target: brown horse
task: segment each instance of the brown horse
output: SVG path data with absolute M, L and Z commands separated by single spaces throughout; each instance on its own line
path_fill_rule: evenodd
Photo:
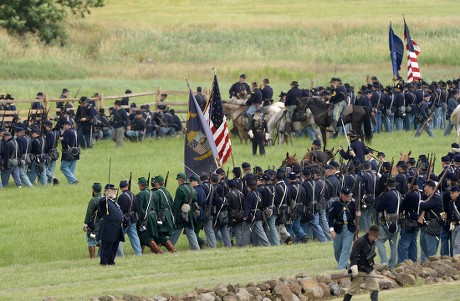
M 282 161 L 281 166 L 284 167 L 291 167 L 295 164 L 300 165 L 296 157 L 296 154 L 295 154 L 291 156 L 290 157 L 289 152 L 286 153 L 286 158 Z
M 408 162 L 411 154 L 411 151 L 410 151 L 406 154 L 405 154 L 401 152 L 400 151 L 400 156 L 399 161 L 401 161 Z
M 317 164 L 324 165 L 329 163 L 331 159 L 333 159 L 335 155 L 334 152 L 334 148 L 331 150 L 326 150 L 322 151 L 318 150 L 313 150 L 307 149 L 307 151 L 301 162 L 302 162 L 303 165 L 313 164 Z
M 223 107 L 224 111 L 227 117 L 233 121 L 233 125 L 238 129 L 238 135 L 240 139 L 240 143 L 245 142 L 246 144 L 249 137 L 245 129 L 248 123 L 248 119 L 246 115 L 247 106 L 243 104 L 223 101 Z
M 326 132 L 326 128 L 332 124 L 332 117 L 333 105 L 325 103 L 324 100 L 318 97 L 305 97 L 301 99 L 301 103 L 306 103 L 306 107 L 310 109 L 314 116 L 314 121 L 320 128 L 323 140 L 323 148 L 325 149 L 327 141 Z M 345 116 L 343 120 L 344 124 L 351 123 L 353 129 L 361 138 L 369 143 L 371 142 L 372 138 L 371 118 L 369 112 L 364 107 L 357 105 L 353 105 L 353 111 L 350 115 Z M 364 125 L 364 134 L 361 129 Z

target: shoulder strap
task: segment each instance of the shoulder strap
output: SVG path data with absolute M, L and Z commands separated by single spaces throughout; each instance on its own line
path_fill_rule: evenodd
M 146 212 L 145 213 L 144 219 L 142 220 L 146 220 L 147 218 L 147 216 L 151 209 L 152 197 L 153 194 L 150 190 L 149 193 L 149 200 Z
M 170 210 L 171 208 L 166 195 L 163 190 L 159 189 L 158 189 L 164 196 L 166 201 L 166 205 L 167 205 Z M 160 200 L 161 202 L 161 199 Z
M 130 200 L 130 207 L 128 213 L 131 213 L 132 211 L 133 203 L 133 199 L 134 199 L 132 195 L 127 192 L 129 191 L 125 191 L 125 192 L 122 193 L 126 195 L 127 195 Z
M 191 189 L 189 190 L 190 194 L 189 200 L 188 203 L 190 205 L 192 201 L 194 194 L 194 188 L 190 187 Z M 188 188 L 187 189 L 188 191 Z

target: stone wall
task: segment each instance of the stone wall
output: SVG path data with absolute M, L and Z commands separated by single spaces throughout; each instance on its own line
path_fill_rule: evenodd
M 191 291 L 181 295 L 171 295 L 164 293 L 154 297 L 149 297 L 126 295 L 122 297 L 106 296 L 95 298 L 91 301 L 213 301 L 292 301 L 325 300 L 342 295 L 346 292 L 351 282 L 351 278 L 344 278 L 333 280 L 331 274 L 320 274 L 315 277 L 311 277 L 305 273 L 301 273 L 292 278 L 283 277 L 258 283 L 249 282 L 246 286 L 227 284 L 229 285 L 220 284 L 213 288 L 198 287 Z M 441 282 L 452 282 L 460 279 L 460 254 L 452 257 L 431 256 L 423 265 L 407 260 L 401 264 L 395 269 L 396 275 L 389 271 L 386 265 L 375 265 L 376 274 L 381 278 L 378 279 L 380 290 L 393 289 L 404 286 L 413 286 L 417 284 L 431 284 Z M 361 293 L 367 293 L 363 283 Z

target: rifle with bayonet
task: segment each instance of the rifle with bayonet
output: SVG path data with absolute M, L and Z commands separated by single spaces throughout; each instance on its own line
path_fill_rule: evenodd
M 165 178 L 164 187 L 168 186 L 167 185 L 168 180 L 169 176 L 169 173 L 171 172 L 167 171 L 167 174 Z
M 147 188 L 151 187 L 150 186 L 150 179 L 151 175 L 149 171 L 148 175 L 147 184 Z
M 361 190 L 362 184 L 361 186 L 361 181 L 358 181 L 358 193 L 356 201 L 356 212 L 360 211 L 361 205 Z M 353 241 L 354 241 L 358 238 L 359 234 L 359 226 L 360 216 L 356 215 L 355 220 L 355 229 Z M 361 177 L 357 177 L 358 180 Z
M 130 172 L 130 175 L 128 183 L 128 190 L 131 191 L 132 177 L 132 172 Z

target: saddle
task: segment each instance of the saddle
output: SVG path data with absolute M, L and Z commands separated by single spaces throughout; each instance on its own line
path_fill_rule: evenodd
M 353 105 L 351 104 L 347 104 L 349 105 L 346 105 L 341 114 L 343 118 L 353 113 Z

